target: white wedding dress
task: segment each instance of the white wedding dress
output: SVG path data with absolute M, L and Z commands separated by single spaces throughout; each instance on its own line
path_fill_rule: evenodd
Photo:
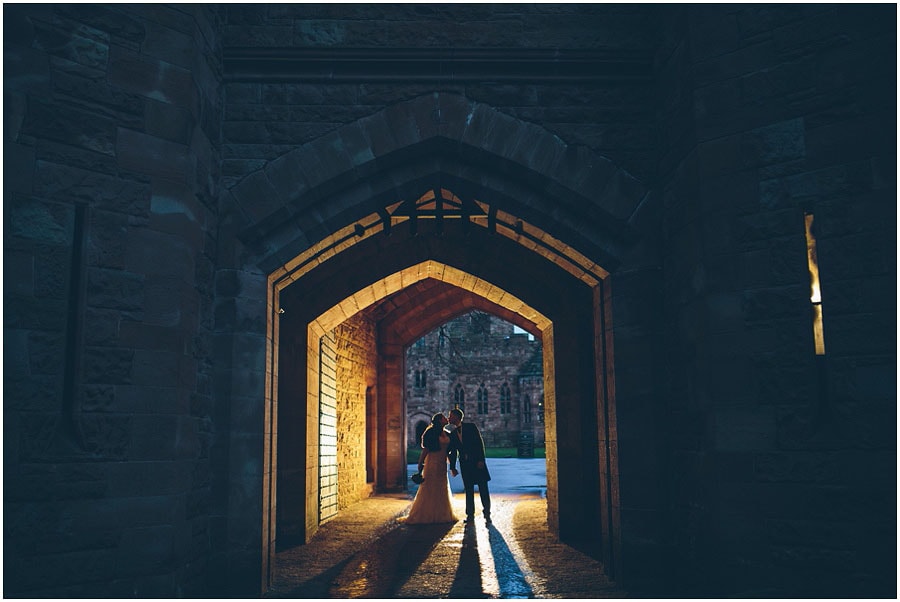
M 429 451 L 425 459 L 423 473 L 424 481 L 420 484 L 408 516 L 405 522 L 409 524 L 453 523 L 458 520 L 453 511 L 452 507 L 448 473 L 448 448 L 450 440 L 448 435 L 442 431 L 439 437 L 440 449 L 436 451 Z

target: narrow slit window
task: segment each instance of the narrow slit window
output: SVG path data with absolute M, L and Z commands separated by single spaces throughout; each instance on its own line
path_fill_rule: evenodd
M 813 330 L 816 355 L 825 355 L 822 296 L 817 257 L 816 240 L 813 228 L 814 222 L 814 217 L 812 213 L 805 213 L 805 225 L 808 266 L 810 277 L 810 298 L 813 315 Z

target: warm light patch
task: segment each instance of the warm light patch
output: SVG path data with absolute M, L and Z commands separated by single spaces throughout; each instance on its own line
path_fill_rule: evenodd
M 808 267 L 810 276 L 810 298 L 813 310 L 813 327 L 816 355 L 825 355 L 824 342 L 823 313 L 821 288 L 820 283 L 815 236 L 813 232 L 814 215 L 808 212 L 805 216 L 805 225 L 807 248 Z
M 355 245 L 377 234 L 386 233 L 402 225 L 407 225 L 411 234 L 416 232 L 418 220 L 428 220 L 439 224 L 446 220 L 466 220 L 465 223 L 487 228 L 514 241 L 563 269 L 592 287 L 608 276 L 608 272 L 582 253 L 534 225 L 517 216 L 492 207 L 487 203 L 477 200 L 464 200 L 447 188 L 437 187 L 426 191 L 414 201 L 398 201 L 375 213 L 370 214 L 316 242 L 271 274 L 270 281 L 275 289 L 281 290 L 325 262 Z

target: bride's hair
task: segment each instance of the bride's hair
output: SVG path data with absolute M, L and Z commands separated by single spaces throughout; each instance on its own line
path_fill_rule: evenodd
M 427 448 L 431 451 L 438 451 L 440 447 L 439 437 L 442 426 L 442 420 L 444 417 L 442 413 L 437 413 L 432 418 L 431 425 L 426 428 L 422 435 L 421 442 L 423 448 Z

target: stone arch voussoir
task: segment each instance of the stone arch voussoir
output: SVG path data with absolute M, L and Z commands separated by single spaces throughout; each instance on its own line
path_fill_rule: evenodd
M 370 197 L 394 185 L 417 178 L 427 171 L 456 170 L 457 174 L 467 178 L 476 170 L 505 175 L 509 180 L 526 181 L 541 194 L 563 200 L 583 214 L 585 220 L 605 221 L 605 229 L 624 239 L 632 238 L 629 224 L 649 192 L 643 184 L 605 158 L 583 146 L 568 144 L 541 126 L 512 117 L 492 107 L 457 94 L 436 92 L 391 105 L 373 114 L 344 125 L 273 160 L 237 183 L 226 195 L 223 210 L 235 237 L 253 247 L 249 255 L 261 257 L 280 251 L 298 252 L 334 230 L 334 225 L 327 225 L 329 215 L 344 214 Z M 432 166 L 410 169 L 409 163 L 433 155 L 448 159 Z M 367 184 L 378 175 L 379 186 Z M 285 231 L 285 223 L 295 224 Z

